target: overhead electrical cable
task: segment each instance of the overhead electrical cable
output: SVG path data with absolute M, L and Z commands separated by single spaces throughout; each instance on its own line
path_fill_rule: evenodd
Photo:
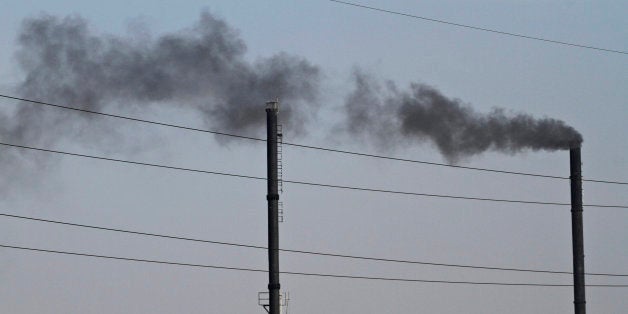
M 329 1 L 349 6 L 381 12 L 401 16 L 449 25 L 464 28 L 498 34 L 508 36 L 521 38 L 556 44 L 573 47 L 580 48 L 590 49 L 605 52 L 621 54 L 628 54 L 628 52 L 624 51 L 598 47 L 587 45 L 572 43 L 527 35 L 508 32 L 492 29 L 463 24 L 437 19 L 400 12 L 365 5 L 357 3 L 335 0 L 329 0 Z
M 573 275 L 573 272 L 532 269 L 481 266 L 441 263 L 384 258 L 351 255 L 325 252 L 308 251 L 304 250 L 282 249 L 280 247 L 279 251 L 293 253 L 322 256 L 374 261 L 433 266 L 489 270 L 538 273 L 559 274 Z M 62 225 L 99 230 L 117 232 L 145 236 L 204 243 L 266 250 L 265 246 L 209 240 L 178 236 L 160 234 L 128 230 L 117 228 L 106 227 L 74 223 L 62 221 L 0 213 L 0 216 Z M 628 277 L 628 274 L 594 273 L 585 273 L 585 275 L 592 276 L 623 277 Z
M 310 149 L 325 151 L 358 156 L 389 160 L 438 166 L 463 169 L 506 174 L 537 177 L 568 180 L 568 177 L 519 172 L 485 168 L 455 165 L 443 163 L 425 161 L 380 155 L 367 153 L 357 152 L 331 148 L 319 147 L 310 145 L 298 144 L 286 142 L 282 142 L 282 144 L 292 146 Z M 612 183 L 616 183 L 609 181 L 599 181 L 597 182 Z M 625 184 L 621 182 L 617 184 Z M 628 182 L 624 183 L 628 185 Z
M 290 180 L 282 180 L 282 182 L 300 185 L 352 190 L 369 192 L 373 192 L 403 195 L 455 199 L 494 202 L 531 204 L 539 205 L 571 206 L 569 203 L 519 200 L 488 198 L 461 196 L 437 194 L 401 191 L 350 186 Z M 217 175 L 259 180 L 268 180 L 262 177 L 238 174 L 196 169 L 142 162 L 126 160 L 61 151 L 0 142 L 0 145 L 17 148 L 57 154 L 115 162 L 176 170 Z M 609 208 L 617 208 L 628 209 L 628 205 L 583 204 L 586 207 Z
M 404 162 L 462 169 L 514 175 L 527 176 L 554 179 L 569 180 L 569 177 L 540 174 L 485 168 L 456 165 L 395 157 L 366 153 L 338 149 L 302 144 L 286 142 L 281 142 L 284 145 L 308 149 L 324 151 L 365 157 Z M 179 125 L 119 115 L 61 105 L 18 97 L 0 94 L 0 97 L 63 109 L 71 110 L 83 113 L 93 114 L 137 122 L 191 131 L 207 133 L 217 135 L 263 142 L 267 141 L 265 139 L 223 132 L 209 130 Z M 583 178 L 583 181 L 596 183 L 600 183 L 622 185 L 628 185 L 628 182 L 592 179 Z
M 173 128 L 181 129 L 191 131 L 207 133 L 244 139 L 259 141 L 266 141 L 265 139 L 233 134 L 190 127 L 160 122 L 137 118 L 114 114 L 104 113 L 102 112 L 84 109 L 38 101 L 23 98 L 0 94 L 0 97 L 32 103 L 42 105 L 63 109 L 66 109 L 84 113 L 94 114 L 104 116 L 121 119 L 137 122 L 150 124 Z
M 298 272 L 282 271 L 281 274 L 290 275 L 321 277 L 371 280 L 407 282 L 432 283 L 470 285 L 503 286 L 522 286 L 545 287 L 571 287 L 574 285 L 566 284 L 521 283 L 503 282 L 487 282 L 465 281 L 433 280 L 419 279 L 399 278 L 364 276 L 330 274 L 320 273 Z M 269 271 L 263 269 L 243 268 L 237 267 L 210 265 L 164 261 L 145 259 L 123 257 L 92 254 L 64 251 L 33 248 L 0 244 L 0 247 L 5 248 L 29 251 L 47 253 L 97 258 L 124 261 L 138 262 L 193 267 L 252 272 L 261 272 L 265 273 Z M 586 287 L 615 288 L 628 288 L 628 285 L 610 284 L 590 284 Z
M 187 168 L 172 166 L 150 163 L 126 160 L 105 157 L 74 153 L 26 146 L 4 143 L 0 142 L 0 145 L 30 150 L 71 156 L 78 157 L 122 163 L 137 165 L 183 171 L 200 173 L 234 177 L 259 180 L 267 180 L 263 177 L 252 176 L 237 174 L 213 171 Z

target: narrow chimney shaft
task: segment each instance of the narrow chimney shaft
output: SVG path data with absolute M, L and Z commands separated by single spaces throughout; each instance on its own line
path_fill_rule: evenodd
M 267 129 L 267 181 L 268 221 L 268 250 L 269 272 L 269 282 L 268 286 L 269 294 L 269 314 L 280 314 L 280 293 L 279 270 L 279 245 L 278 210 L 279 193 L 278 184 L 278 157 L 277 153 L 278 149 L 277 115 L 279 105 L 278 101 L 270 101 L 266 103 Z
M 573 252 L 573 269 L 574 291 L 574 300 L 575 314 L 584 314 L 586 313 L 584 256 L 583 229 L 582 185 L 581 162 L 581 149 L 579 145 L 570 148 L 570 173 L 571 195 L 572 240 Z

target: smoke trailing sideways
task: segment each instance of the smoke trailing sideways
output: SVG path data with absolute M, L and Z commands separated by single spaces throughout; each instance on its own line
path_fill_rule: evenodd
M 477 113 L 469 106 L 456 99 L 448 98 L 432 87 L 418 83 L 411 84 L 409 90 L 401 91 L 391 82 L 383 84 L 364 72 L 356 70 L 354 74 L 355 89 L 346 99 L 344 106 L 347 120 L 345 129 L 352 135 L 366 135 L 375 140 L 378 145 L 384 147 L 411 140 L 432 142 L 449 162 L 454 163 L 461 158 L 478 154 L 489 150 L 510 153 L 515 153 L 525 150 L 560 150 L 582 145 L 582 136 L 575 129 L 556 119 L 546 118 L 537 119 L 525 114 L 507 115 L 503 109 L 495 109 L 487 114 Z
M 25 20 L 18 38 L 20 48 L 17 57 L 26 77 L 17 90 L 22 97 L 97 111 L 114 104 L 121 106 L 138 106 L 159 103 L 170 106 L 185 107 L 199 111 L 207 123 L 217 130 L 245 132 L 264 126 L 263 103 L 274 98 L 282 99 L 282 116 L 293 129 L 298 129 L 312 112 L 317 98 L 320 70 L 303 59 L 283 53 L 253 62 L 245 60 L 246 45 L 239 37 L 237 32 L 211 13 L 204 12 L 194 27 L 153 39 L 150 35 L 119 37 L 108 35 L 95 35 L 90 32 L 86 21 L 79 17 L 58 18 L 53 16 L 43 16 Z M 24 104 L 11 119 L 14 123 L 4 123 L 2 138 L 9 138 L 16 141 L 38 141 L 50 134 L 77 132 L 63 122 L 93 118 L 87 115 L 66 112 L 59 114 Z
M 21 97 L 96 111 L 107 111 L 107 106 L 118 106 L 110 112 L 119 112 L 119 107 L 142 108 L 158 104 L 198 111 L 211 129 L 242 134 L 261 129 L 265 124 L 264 101 L 277 98 L 282 102 L 281 118 L 292 134 L 304 132 L 304 125 L 316 113 L 321 70 L 303 58 L 282 53 L 252 62 L 245 58 L 246 46 L 235 30 L 211 13 L 204 12 L 197 23 L 188 29 L 154 38 L 149 35 L 130 35 L 125 37 L 93 34 L 81 17 L 60 18 L 52 16 L 42 16 L 25 20 L 18 38 L 19 49 L 17 57 L 25 76 L 17 91 Z M 462 158 L 491 150 L 513 153 L 525 150 L 548 150 L 567 149 L 582 142 L 582 137 L 575 129 L 558 120 L 547 118 L 537 119 L 525 114 L 509 115 L 499 108 L 487 114 L 479 114 L 459 100 L 447 98 L 434 88 L 420 84 L 412 84 L 408 90 L 400 91 L 391 81 L 384 84 L 358 70 L 354 74 L 355 89 L 346 96 L 343 124 L 340 128 L 352 136 L 362 136 L 382 147 L 394 147 L 414 141 L 431 141 L 449 162 L 455 162 Z M 39 106 L 22 103 L 14 113 L 0 113 L 0 139 L 24 145 L 53 144 L 60 136 L 73 137 L 87 142 L 94 139 L 82 134 L 92 127 L 93 116 L 60 110 L 43 109 Z

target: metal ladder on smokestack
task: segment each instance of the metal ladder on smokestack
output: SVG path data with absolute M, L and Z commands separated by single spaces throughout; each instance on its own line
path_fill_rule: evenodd
M 278 124 L 277 127 L 277 162 L 278 182 L 278 186 L 280 193 L 283 193 L 283 179 L 282 181 L 283 168 L 282 155 L 283 157 L 282 149 L 283 145 L 283 136 L 282 125 Z M 284 215 L 283 202 L 278 202 L 278 222 L 284 222 Z
M 279 190 L 282 194 L 283 190 L 283 184 L 282 175 L 283 169 L 282 156 L 283 138 L 282 125 L 278 124 L 277 127 L 277 158 L 278 180 L 278 184 Z

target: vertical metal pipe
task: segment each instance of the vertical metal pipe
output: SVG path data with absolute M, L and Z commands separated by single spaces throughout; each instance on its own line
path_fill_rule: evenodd
M 583 223 L 582 188 L 581 161 L 581 149 L 579 146 L 570 148 L 570 174 L 571 196 L 572 239 L 573 253 L 574 300 L 575 314 L 586 314 L 584 263 Z
M 278 203 L 279 199 L 278 188 L 277 147 L 277 122 L 278 102 L 274 101 L 266 102 L 267 128 L 267 185 L 268 217 L 268 249 L 269 271 L 269 282 L 268 286 L 269 292 L 269 314 L 280 314 L 280 293 L 279 270 L 279 242 L 278 219 Z

